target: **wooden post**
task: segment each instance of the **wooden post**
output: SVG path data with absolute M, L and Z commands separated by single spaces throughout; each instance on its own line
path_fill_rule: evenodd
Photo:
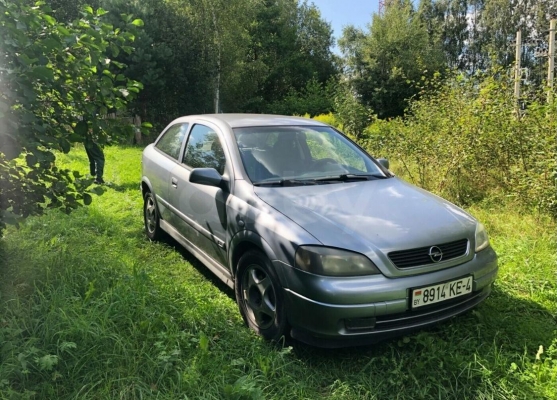
M 521 31 L 519 30 L 516 35 L 516 44 L 515 67 L 515 83 L 514 92 L 516 101 L 518 102 L 520 97 L 520 93 L 521 71 L 521 46 L 522 48 L 521 39 Z
M 557 19 L 552 19 L 550 23 L 549 38 L 548 61 L 548 73 L 547 77 L 548 91 L 548 103 L 552 104 L 554 81 L 554 69 L 555 47 L 555 37 L 556 25 Z

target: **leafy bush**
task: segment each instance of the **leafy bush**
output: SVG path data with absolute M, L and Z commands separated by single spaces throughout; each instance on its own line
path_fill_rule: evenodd
M 118 121 L 106 118 L 108 112 L 124 109 L 127 103 L 142 87 L 140 83 L 128 79 L 120 72 L 124 65 L 113 60 L 121 51 L 131 53 L 135 26 L 141 26 L 143 22 L 124 15 L 126 30 L 115 29 L 106 19 L 107 12 L 101 9 L 95 11 L 90 7 L 85 8 L 80 19 L 71 24 L 60 24 L 52 15 L 52 10 L 39 1 L 34 7 L 17 2 L 0 1 L 0 124 L 0 235 L 6 223 L 14 223 L 27 216 L 40 214 L 47 208 L 58 208 L 68 212 L 82 204 L 91 203 L 90 182 L 75 172 L 58 168 L 54 151 L 69 153 L 73 143 L 83 142 L 91 132 L 101 144 L 105 143 L 109 133 L 113 138 L 118 135 Z
M 329 125 L 341 130 L 343 129 L 343 126 L 339 120 L 335 116 L 333 113 L 321 114 L 311 118 L 317 121 L 322 122 Z M 310 114 L 305 114 L 304 117 L 306 118 L 310 118 Z
M 377 121 L 368 128 L 362 142 L 371 154 L 391 157 L 395 163 L 399 163 L 399 172 L 418 185 L 460 204 L 468 204 L 496 195 L 516 198 L 525 206 L 555 213 L 556 208 L 555 191 L 556 164 L 555 137 L 557 122 L 554 107 L 544 104 L 546 96 L 538 93 L 529 94 L 526 109 L 518 112 L 513 95 L 513 82 L 496 71 L 492 75 L 467 78 L 455 76 L 444 82 L 431 82 L 429 87 L 434 89 L 420 100 L 411 103 L 408 116 L 405 120 Z
M 374 118 L 372 109 L 362 104 L 361 100 L 356 94 L 352 87 L 347 83 L 341 83 L 337 86 L 334 98 L 335 118 L 338 119 L 343 126 L 346 133 L 357 139 L 361 137 L 364 131 Z

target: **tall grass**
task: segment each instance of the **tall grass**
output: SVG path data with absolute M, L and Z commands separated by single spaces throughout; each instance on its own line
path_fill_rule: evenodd
M 9 229 L 0 244 L 0 399 L 77 399 L 134 398 L 200 399 L 383 399 L 476 398 L 491 399 L 557 399 L 557 286 L 555 278 L 555 225 L 544 216 L 524 214 L 502 204 L 475 205 L 469 210 L 485 222 L 500 258 L 500 275 L 491 297 L 474 311 L 429 330 L 373 346 L 352 349 L 324 350 L 293 342 L 277 348 L 265 343 L 242 324 L 232 292 L 212 277 L 203 266 L 173 242 L 151 243 L 144 237 L 141 210 L 142 202 L 138 186 L 140 175 L 140 148 L 110 147 L 106 149 L 107 160 L 106 179 L 111 183 L 102 196 L 94 199 L 93 204 L 67 215 L 56 212 L 28 220 L 19 230 Z M 88 172 L 85 153 L 78 147 L 59 160 L 67 168 Z

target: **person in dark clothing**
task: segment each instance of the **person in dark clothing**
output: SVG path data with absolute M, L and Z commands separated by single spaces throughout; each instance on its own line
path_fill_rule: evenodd
M 105 182 L 103 178 L 105 159 L 104 154 L 102 149 L 89 135 L 85 141 L 85 149 L 89 160 L 90 166 L 90 174 L 95 177 L 94 183 L 99 184 L 104 184 Z

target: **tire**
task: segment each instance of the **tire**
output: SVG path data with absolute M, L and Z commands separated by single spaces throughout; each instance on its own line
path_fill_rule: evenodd
M 144 203 L 143 210 L 145 231 L 147 236 L 150 240 L 155 241 L 161 239 L 163 233 L 160 227 L 160 218 L 158 210 L 156 204 L 154 196 L 151 192 L 146 192 L 144 196 Z
M 238 263 L 235 280 L 235 293 L 240 312 L 247 326 L 255 331 L 267 340 L 277 342 L 287 333 L 287 319 L 284 304 L 282 288 L 268 258 L 259 251 L 247 251 L 240 259 Z

